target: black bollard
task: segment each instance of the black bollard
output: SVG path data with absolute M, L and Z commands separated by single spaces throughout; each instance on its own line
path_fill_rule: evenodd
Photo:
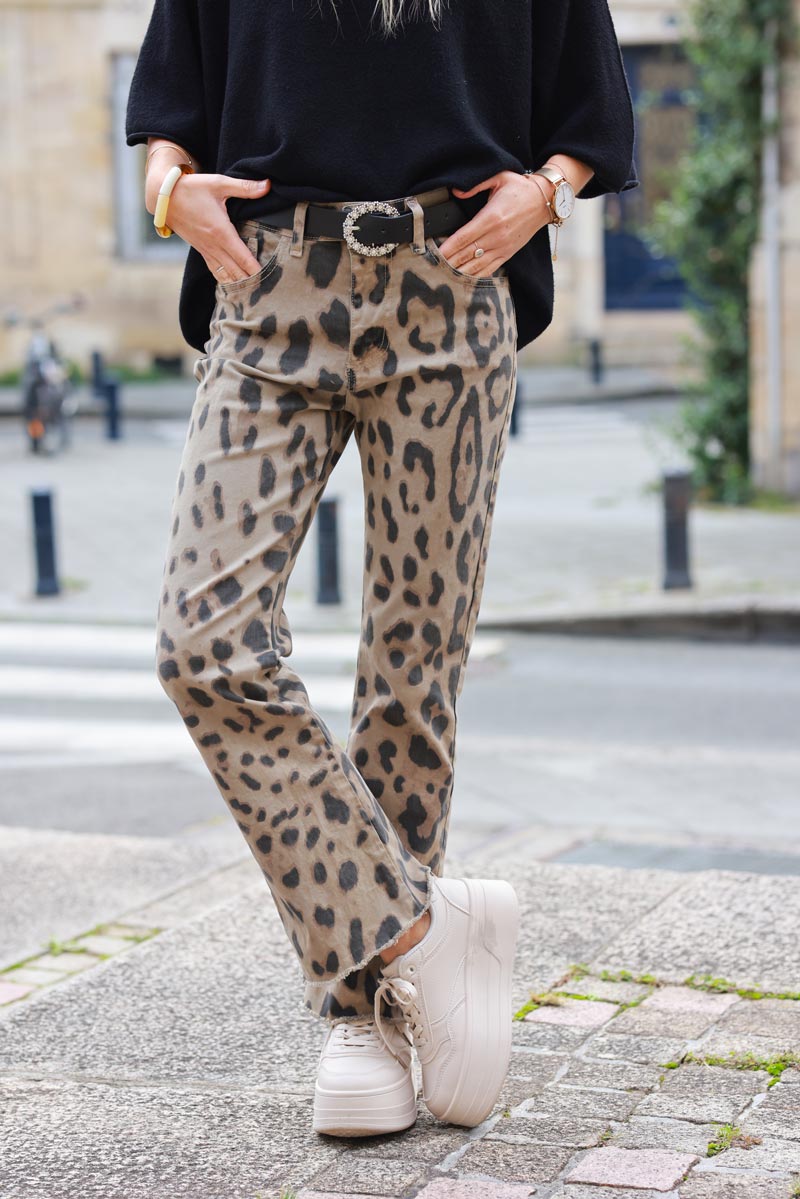
M 35 594 L 41 596 L 60 594 L 60 588 L 56 568 L 52 492 L 47 489 L 31 489 L 32 501 L 34 541 L 37 576 Z
M 604 372 L 604 368 L 602 354 L 602 342 L 597 338 L 589 339 L 590 373 L 593 384 L 599 384 L 603 382 Z
M 107 439 L 121 439 L 120 424 L 119 397 L 119 383 L 115 380 L 106 379 L 103 387 L 106 403 Z
M 95 398 L 100 399 L 104 399 L 104 383 L 105 375 L 103 357 L 100 351 L 96 350 L 91 353 L 91 382 L 92 392 Z
M 509 422 L 509 434 L 513 437 L 517 436 L 519 432 L 519 407 L 522 400 L 523 390 L 518 376 L 517 375 L 516 386 Z
M 662 589 L 690 588 L 692 584 L 689 569 L 688 522 L 691 491 L 691 473 L 686 470 L 665 472 L 663 476 L 665 570 Z
M 338 516 L 336 498 L 324 498 L 319 502 L 317 515 L 318 527 L 318 569 L 316 602 L 320 604 L 333 604 L 341 602 L 339 582 Z

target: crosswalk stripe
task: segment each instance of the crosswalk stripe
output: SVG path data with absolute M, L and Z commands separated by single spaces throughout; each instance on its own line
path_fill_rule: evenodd
M 152 762 L 179 757 L 184 766 L 196 765 L 197 751 L 156 674 L 154 632 L 148 627 L 63 625 L 33 622 L 0 623 L 0 718 L 0 771 Z M 293 651 L 285 661 L 304 681 L 312 705 L 322 712 L 349 714 L 352 705 L 359 638 L 357 632 L 303 632 L 293 635 Z M 503 650 L 503 638 L 477 632 L 471 652 L 476 659 L 492 657 Z M 53 708 L 27 715 L 25 705 L 33 701 L 41 709 L 48 701 L 65 706 L 81 704 L 80 717 L 53 716 Z M 119 719 L 122 704 L 136 704 L 142 714 L 136 719 Z
M 44 667 L 0 666 L 0 698 L 98 700 L 110 700 L 166 703 L 170 702 L 154 672 L 140 670 L 100 669 L 85 670 Z M 328 675 L 303 675 L 303 681 L 315 706 L 343 710 L 349 709 L 353 694 L 353 680 L 344 676 Z
M 577 777 L 589 783 L 599 769 L 603 773 L 620 768 L 643 767 L 662 770 L 727 768 L 795 772 L 800 771 L 800 751 L 676 743 L 664 745 L 595 742 L 579 738 L 472 733 L 459 752 L 468 771 L 470 762 L 503 758 L 530 762 L 532 769 L 559 777 Z M 176 714 L 172 720 L 93 720 L 52 717 L 7 717 L 0 721 L 0 772 L 21 768 L 42 769 L 62 764 L 95 766 L 125 762 L 142 762 L 181 759 L 182 767 L 197 768 L 198 774 L 207 770 L 190 735 Z
M 49 624 L 42 622 L 0 622 L 0 655 L 7 654 L 33 661 L 45 656 L 49 664 L 57 654 L 85 662 L 110 659 L 136 661 L 155 669 L 156 639 L 154 628 L 124 626 Z M 303 659 L 317 663 L 353 664 L 357 657 L 359 636 L 357 632 L 314 632 L 302 630 L 292 634 L 293 652 L 285 659 L 291 665 Z M 470 657 L 481 658 L 494 656 L 502 649 L 503 643 L 500 637 L 477 632 Z
M 49 769 L 60 765 L 97 767 L 102 765 L 184 758 L 190 765 L 197 755 L 197 749 L 179 718 L 172 721 L 121 721 L 113 720 L 93 721 L 40 717 L 32 718 L 7 717 L 0 721 L 0 772 L 16 769 Z

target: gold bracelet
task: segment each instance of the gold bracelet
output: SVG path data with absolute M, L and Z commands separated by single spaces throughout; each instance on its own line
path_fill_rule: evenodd
M 166 225 L 166 218 L 169 201 L 173 190 L 178 180 L 183 174 L 194 173 L 193 168 L 184 163 L 174 165 L 169 169 L 162 183 L 158 195 L 154 215 L 154 225 L 158 235 L 165 238 L 172 236 L 173 230 Z
M 191 155 L 181 147 L 172 143 L 167 143 L 158 146 L 150 152 L 145 161 L 144 168 L 144 176 L 147 177 L 148 166 L 153 156 L 161 150 L 169 149 L 181 153 L 186 154 L 188 159 L 188 164 L 195 170 L 195 162 Z

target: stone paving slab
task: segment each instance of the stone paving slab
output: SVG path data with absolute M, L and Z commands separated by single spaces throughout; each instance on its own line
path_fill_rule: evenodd
M 624 1011 L 614 1023 L 614 1032 L 646 1037 L 677 1036 L 689 1039 L 699 1038 L 715 1021 L 716 1017 L 713 1011 L 684 1010 L 667 1012 L 656 1009 L 647 1009 L 643 1006 Z
M 669 1150 L 681 1153 L 695 1154 L 699 1157 L 706 1156 L 709 1144 L 715 1139 L 719 1127 L 711 1123 L 701 1124 L 679 1119 L 640 1117 L 636 1115 L 627 1123 L 613 1133 L 609 1140 L 610 1145 L 633 1150 Z
M 771 1078 L 764 1070 L 735 1070 L 698 1063 L 689 1063 L 666 1073 L 658 1091 L 642 1100 L 637 1109 L 637 1115 L 655 1117 L 671 1117 L 703 1123 L 715 1121 L 726 1123 L 733 1121 L 755 1095 L 764 1092 Z
M 489 1182 L 470 1180 L 441 1179 L 428 1183 L 419 1193 L 417 1199 L 527 1199 L 532 1193 L 530 1186 L 510 1183 L 501 1184 L 495 1181 Z
M 608 1147 L 598 1149 L 587 1155 L 567 1174 L 566 1181 L 582 1182 L 603 1186 L 633 1186 L 640 1189 L 649 1188 L 661 1192 L 672 1190 L 697 1160 L 692 1154 L 654 1150 L 631 1150 Z
M 640 1010 L 672 1013 L 677 1012 L 696 1012 L 709 1017 L 709 1023 L 723 1014 L 732 1006 L 740 1002 L 739 994 L 733 993 L 714 993 L 677 986 L 663 986 L 655 989 L 643 1000 Z
M 297 1199 L 352 1199 L 352 1192 L 347 1194 L 340 1192 L 335 1193 L 331 1192 L 324 1192 L 303 1188 L 297 1195 Z M 385 1194 L 379 1195 L 374 1192 L 370 1192 L 366 1199 L 393 1199 Z
M 650 995 L 652 990 L 648 985 L 625 981 L 613 981 L 588 975 L 569 982 L 562 987 L 555 988 L 554 993 L 579 994 L 591 999 L 600 999 L 619 1004 L 625 1004 L 639 1001 Z
M 17 982 L 11 981 L 0 980 L 0 1004 L 4 1004 L 16 1000 L 23 998 L 31 993 L 32 987 Z
M 648 1064 L 653 1063 L 662 1064 L 679 1059 L 684 1051 L 685 1041 L 683 1037 L 661 1037 L 628 1035 L 603 1029 L 599 1035 L 592 1040 L 591 1055 L 600 1059 L 624 1059 L 635 1063 Z
M 377 1158 L 389 1161 L 399 1154 L 433 1164 L 441 1162 L 455 1151 L 463 1149 L 468 1140 L 468 1133 L 462 1128 L 441 1123 L 430 1114 L 423 1104 L 419 1104 L 417 1120 L 413 1127 L 403 1132 L 401 1136 L 391 1134 L 337 1141 L 329 1138 L 324 1139 L 334 1146 L 339 1145 L 343 1148 L 342 1161 L 358 1163 L 364 1159 Z
M 7 985 L 7 978 L 16 984 L 23 984 L 27 987 L 50 985 L 64 977 L 52 970 L 42 969 L 32 966 L 16 968 L 11 974 L 0 980 L 0 987 Z M 0 1005 L 4 1001 L 0 997 Z
M 583 1090 L 556 1084 L 526 1101 L 513 1115 L 517 1118 L 548 1115 L 553 1116 L 591 1117 L 607 1121 L 612 1120 L 618 1121 L 627 1119 L 642 1098 L 638 1090 L 624 1091 L 606 1089 L 598 1090 Z
M 780 1082 L 770 1088 L 769 1092 L 764 1101 L 764 1108 L 772 1110 L 794 1110 L 798 1112 L 798 1122 L 800 1122 L 800 1089 L 796 1082 L 792 1082 L 791 1075 L 798 1074 L 796 1070 L 787 1069 L 782 1072 Z
M 800 1174 L 800 1143 L 772 1137 L 764 1137 L 760 1142 L 748 1148 L 732 1147 L 724 1153 L 726 1168 L 754 1171 L 783 1171 Z M 742 1132 L 746 1134 L 749 1129 L 746 1120 L 742 1126 Z
M 276 1193 L 279 1187 L 300 1186 L 334 1160 L 337 1153 L 309 1133 L 309 1104 L 252 1091 L 203 1088 L 133 1087 L 61 1080 L 7 1080 L 0 1085 L 0 1106 L 4 1121 L 3 1173 L 0 1183 L 1 1199 L 152 1199 L 156 1196 L 192 1195 L 194 1199 L 253 1199 L 257 1193 Z
M 0 968 L 41 951 L 51 939 L 62 940 L 84 932 L 198 876 L 203 876 L 222 863 L 219 853 L 212 848 L 151 837 L 124 837 L 0 827 Z
M 787 1199 L 792 1194 L 793 1184 L 788 1185 L 785 1179 L 773 1178 L 763 1175 L 756 1177 L 751 1174 L 743 1174 L 694 1171 L 688 1180 L 679 1187 L 679 1199 Z M 610 1199 L 609 1195 L 594 1196 L 593 1199 Z
M 714 1030 L 703 1042 L 703 1051 L 708 1056 L 717 1056 L 723 1059 L 734 1057 L 750 1056 L 760 1059 L 773 1057 L 784 1053 L 792 1046 L 792 1039 L 782 1033 L 772 1034 L 766 1024 L 763 1036 L 749 1035 L 732 1033 L 720 1027 Z
M 560 1079 L 561 1085 L 565 1088 L 605 1089 L 619 1091 L 648 1091 L 656 1087 L 664 1072 L 659 1066 L 633 1063 L 629 1061 L 603 1061 L 578 1058 L 570 1061 L 568 1068 Z
M 377 1193 L 391 1197 L 404 1195 L 414 1186 L 422 1182 L 428 1171 L 425 1162 L 404 1156 L 391 1156 L 387 1153 L 380 1157 L 360 1159 L 356 1162 L 337 1160 L 328 1165 L 309 1181 L 311 1191 L 325 1187 L 350 1196 L 373 1196 Z
M 538 1053 L 570 1053 L 578 1049 L 585 1041 L 588 1034 L 587 1030 L 577 1027 L 566 1027 L 543 1024 L 532 1024 L 524 1019 L 516 1024 L 513 1033 L 514 1044 Z
M 607 1023 L 618 1013 L 618 1007 L 610 1003 L 588 1000 L 578 1000 L 566 999 L 557 1006 L 546 1005 L 528 1013 L 524 1018 L 527 1023 L 540 1023 L 579 1028 L 597 1028 Z
M 742 1129 L 747 1135 L 763 1138 L 779 1138 L 783 1140 L 800 1141 L 800 1106 L 789 1109 L 769 1109 L 765 1103 L 747 1116 Z
M 735 980 L 739 986 L 753 986 L 772 991 L 797 990 L 800 983 L 800 940 L 797 936 L 798 880 L 780 876 L 750 875 L 711 871 L 696 875 L 640 921 L 606 947 L 589 965 L 610 970 L 625 968 L 636 973 L 651 972 L 666 981 L 682 982 L 687 976 L 686 965 L 691 961 L 694 974 L 712 975 Z
M 462 1175 L 488 1175 L 503 1182 L 523 1182 L 529 1185 L 554 1181 L 571 1160 L 575 1150 L 565 1147 L 526 1143 L 518 1144 L 483 1139 L 469 1146 L 457 1164 Z
M 352 1193 L 346 1194 L 342 1192 L 337 1192 L 310 1190 L 304 1187 L 297 1195 L 297 1199 L 352 1199 Z M 391 1199 L 391 1197 L 384 1194 L 380 1195 L 373 1192 L 368 1196 L 368 1199 Z
M 576 1148 L 591 1148 L 607 1133 L 608 1121 L 595 1118 L 578 1118 L 568 1115 L 553 1116 L 535 1111 L 517 1111 L 513 1118 L 504 1119 L 498 1122 L 494 1131 L 487 1134 L 485 1141 L 500 1141 L 511 1144 L 546 1145 L 570 1146 Z
M 565 1188 L 554 1193 L 552 1199 L 664 1199 L 664 1193 L 648 1189 L 632 1188 L 584 1186 L 579 1184 L 569 1183 Z
M 755 1009 L 751 1006 L 741 1002 L 720 1021 L 720 1029 L 725 1032 L 762 1035 L 765 1023 L 765 1019 L 771 1035 L 785 1037 L 795 1042 L 800 1041 L 800 1005 L 797 1001 L 774 998 L 763 998 Z
M 297 1199 L 352 1199 L 352 1192 L 345 1194 L 341 1192 L 320 1191 L 304 1188 L 297 1194 Z M 372 1191 L 367 1199 L 392 1199 L 385 1194 L 379 1195 Z

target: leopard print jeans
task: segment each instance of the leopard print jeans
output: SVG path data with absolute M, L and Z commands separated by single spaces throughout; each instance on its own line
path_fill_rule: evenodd
M 157 619 L 157 671 L 263 873 L 304 974 L 304 1006 L 321 1017 L 343 1019 L 370 1014 L 380 965 L 379 950 L 394 943 L 429 906 L 430 873 L 442 874 L 454 773 L 456 709 L 480 604 L 500 464 L 505 450 L 516 379 L 516 318 L 505 266 L 489 277 L 473 277 L 454 268 L 438 251 L 443 237 L 424 237 L 421 204 L 448 197 L 446 188 L 404 199 L 414 214 L 414 239 L 381 256 L 361 256 L 340 239 L 304 234 L 305 204 L 298 204 L 294 230 L 269 227 L 268 218 L 241 221 L 236 228 L 261 265 L 252 277 L 218 284 L 209 338 L 193 369 L 198 386 L 180 462 Z M 365 508 L 362 625 L 347 748 L 333 736 L 288 660 L 293 642 L 283 602 L 293 566 L 323 492 L 352 432 L 361 458 Z

